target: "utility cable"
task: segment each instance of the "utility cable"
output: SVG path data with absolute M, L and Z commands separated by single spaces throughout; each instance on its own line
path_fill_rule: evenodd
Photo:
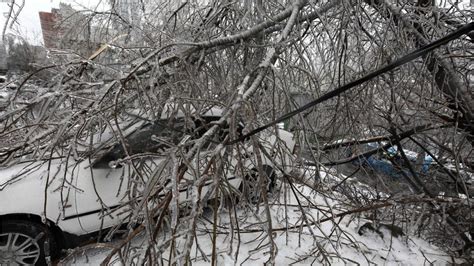
M 395 61 L 356 80 L 342 86 L 323 95 L 317 99 L 295 110 L 285 114 L 274 120 L 245 134 L 238 138 L 227 143 L 228 146 L 242 141 L 268 128 L 286 120 L 325 101 L 335 97 L 348 90 L 354 87 L 372 79 L 380 75 L 390 71 L 432 51 L 437 48 L 453 40 L 460 38 L 462 35 L 467 34 L 474 30 L 474 21 L 459 28 L 455 31 L 414 51 Z

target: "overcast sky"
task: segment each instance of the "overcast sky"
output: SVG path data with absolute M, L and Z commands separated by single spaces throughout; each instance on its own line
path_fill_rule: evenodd
M 43 11 L 51 12 L 51 8 L 57 8 L 60 2 L 71 4 L 76 10 L 95 9 L 99 4 L 99 8 L 103 8 L 103 5 L 108 1 L 104 0 L 25 0 L 25 5 L 19 17 L 17 26 L 12 30 L 7 30 L 7 32 L 11 32 L 19 34 L 28 40 L 28 42 L 35 44 L 42 44 L 43 42 L 38 12 Z M 9 9 L 7 3 L 3 3 L 7 0 L 0 0 L 0 35 L 3 30 L 6 19 L 4 13 L 8 12 Z M 16 0 L 16 2 L 21 2 L 21 0 Z
M 13 32 L 22 36 L 28 40 L 28 42 L 39 45 L 43 43 L 41 29 L 38 12 L 41 11 L 51 11 L 51 8 L 58 7 L 60 2 L 71 4 L 76 10 L 93 9 L 104 9 L 106 5 L 107 0 L 25 0 L 25 5 L 19 17 L 18 24 L 14 28 Z M 4 12 L 5 13 L 9 10 L 6 1 L 12 1 L 10 0 L 0 0 L 0 36 L 1 34 L 6 20 Z M 466 9 L 470 0 L 463 0 L 459 1 L 465 4 Z M 444 0 L 441 2 L 449 5 L 450 1 Z M 16 2 L 20 2 L 23 0 L 16 0 Z M 12 33 L 12 30 L 8 31 Z

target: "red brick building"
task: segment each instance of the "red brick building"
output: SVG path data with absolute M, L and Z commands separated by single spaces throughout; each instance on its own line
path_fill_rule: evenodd
M 90 23 L 86 16 L 75 10 L 69 5 L 61 3 L 58 9 L 53 8 L 50 12 L 39 12 L 40 23 L 41 25 L 44 43 L 44 47 L 51 49 L 72 49 L 79 52 L 85 49 L 86 50 L 91 47 L 90 32 Z
M 57 11 L 57 9 L 53 9 L 52 12 L 39 12 L 40 22 L 42 30 L 44 45 L 47 48 L 58 48 L 62 35 L 60 30 L 59 23 L 60 17 Z

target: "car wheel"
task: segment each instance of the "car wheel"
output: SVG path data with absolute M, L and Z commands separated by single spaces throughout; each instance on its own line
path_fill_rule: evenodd
M 16 220 L 9 220 L 0 223 L 0 265 L 47 265 L 45 255 L 45 246 L 49 247 L 52 241 L 49 231 L 46 227 L 40 224 L 32 222 Z
M 239 190 L 244 196 L 247 200 L 249 202 L 253 204 L 259 204 L 261 195 L 261 191 L 259 180 L 259 174 L 257 169 L 252 169 L 245 177 L 245 179 L 240 186 Z M 267 193 L 272 193 L 275 187 L 276 175 L 275 171 L 272 167 L 268 166 L 263 166 L 263 170 L 268 178 L 267 183 Z

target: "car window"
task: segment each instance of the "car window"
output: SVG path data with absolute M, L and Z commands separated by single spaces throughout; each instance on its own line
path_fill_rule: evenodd
M 198 139 L 211 127 L 213 121 L 217 121 L 220 117 L 199 117 L 201 118 L 187 119 L 181 118 L 175 119 L 159 120 L 153 123 L 149 123 L 141 127 L 125 137 L 125 141 L 128 153 L 131 155 L 143 153 L 159 153 L 179 143 L 186 135 L 193 139 Z M 126 154 L 121 143 L 117 143 L 95 161 L 93 167 L 99 167 L 108 166 L 109 162 L 118 160 L 125 157 Z M 203 148 L 208 148 L 214 143 L 219 143 L 223 141 L 228 133 L 228 127 L 223 125 L 219 130 L 218 134 Z
M 125 137 L 125 144 L 130 155 L 142 153 L 156 153 L 166 149 L 175 144 L 186 134 L 186 124 L 183 118 L 178 120 L 161 120 L 154 123 L 148 123 L 139 128 Z M 126 155 L 122 142 L 117 141 L 117 143 L 104 154 L 99 160 L 108 165 L 108 162 L 117 160 L 125 157 Z M 94 165 L 101 164 L 99 163 L 95 163 Z

